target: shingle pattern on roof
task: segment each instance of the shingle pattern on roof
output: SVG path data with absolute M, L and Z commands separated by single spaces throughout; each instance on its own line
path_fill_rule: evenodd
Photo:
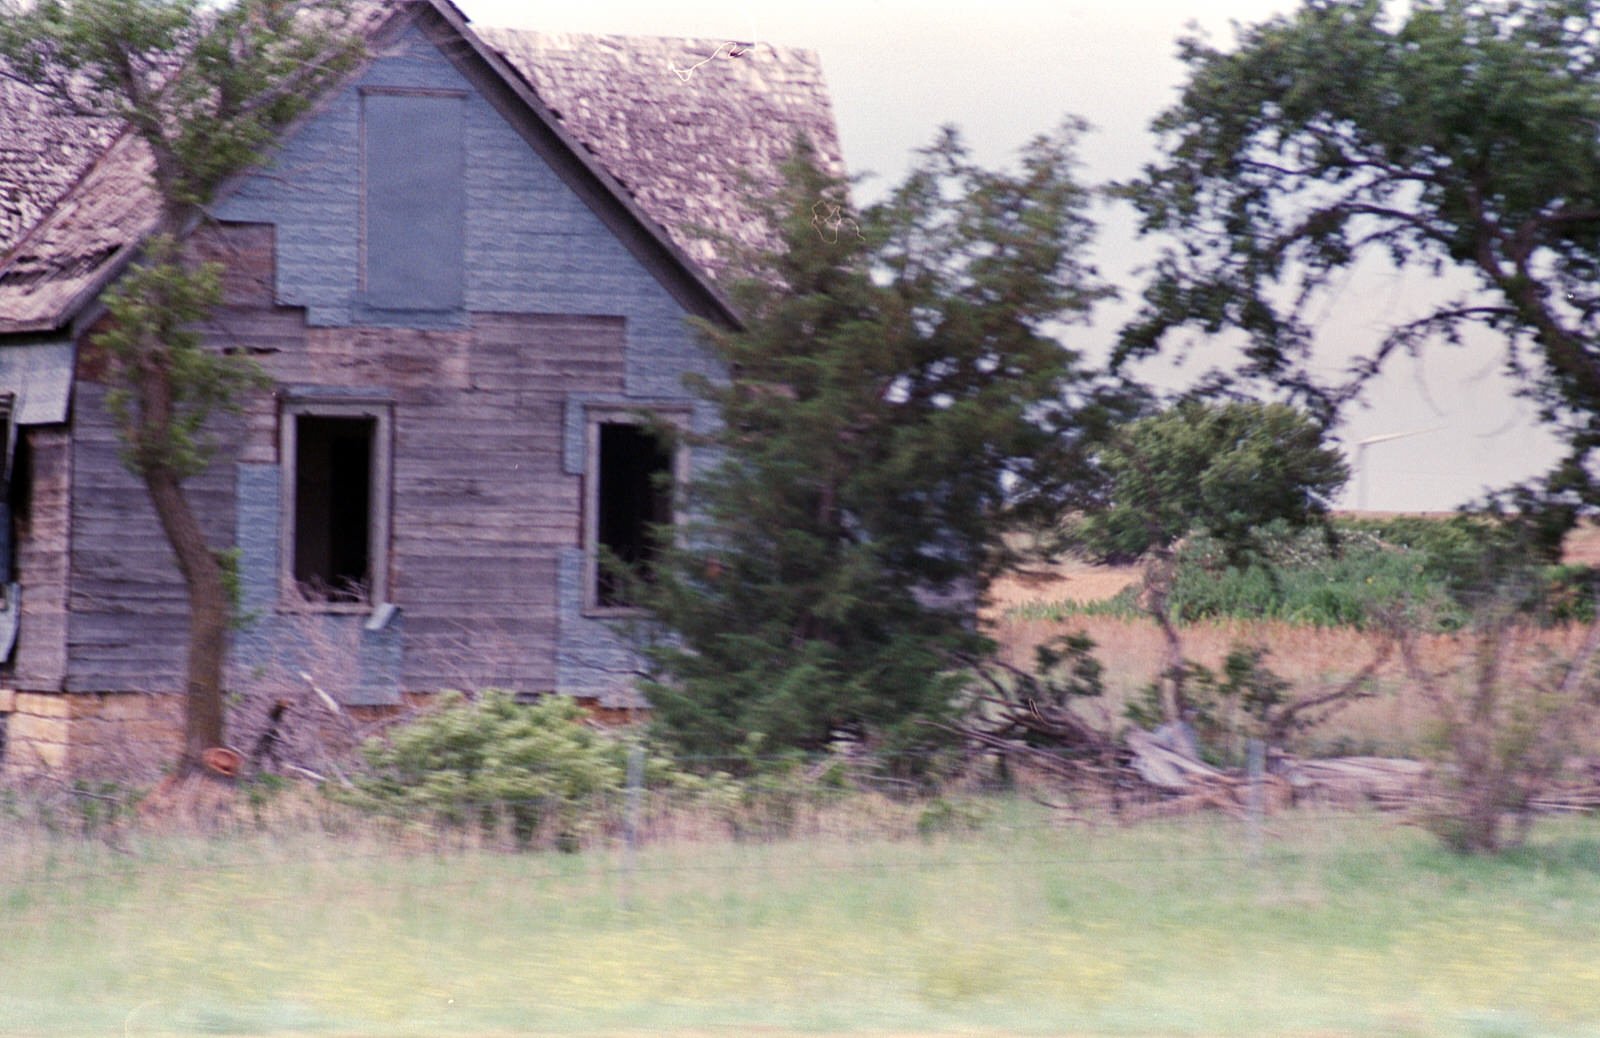
M 760 43 L 735 56 L 729 41 L 546 33 L 471 27 L 519 72 L 563 125 L 685 254 L 714 278 L 729 276 L 728 252 L 703 236 L 702 227 L 756 249 L 775 244 L 770 231 L 748 211 L 746 182 L 774 187 L 798 132 L 805 132 L 830 168 L 842 174 L 844 167 L 819 63 L 812 52 Z M 76 301 L 100 282 L 122 247 L 139 240 L 156 226 L 160 208 L 150 183 L 150 153 L 132 133 L 119 137 L 107 122 L 62 115 L 38 92 L 0 77 L 0 308 L 0 335 L 56 328 Z
M 37 223 L 107 147 L 117 128 L 111 120 L 76 118 L 59 113 L 52 101 L 31 87 L 10 77 L 0 68 L 0 257 L 10 250 L 24 234 Z
M 746 200 L 746 177 L 759 188 L 776 186 L 797 134 L 805 132 L 829 169 L 842 175 L 845 168 L 820 64 L 812 51 L 760 42 L 739 47 L 729 40 L 554 33 L 474 27 L 480 38 L 503 55 L 521 73 L 572 135 L 585 145 L 686 254 L 718 279 L 729 275 L 727 253 L 702 234 L 702 227 L 751 248 L 769 248 L 776 244 L 769 227 L 751 215 Z
M 44 330 L 55 326 L 74 301 L 98 281 L 123 247 L 142 238 L 155 228 L 161 210 L 152 186 L 153 160 L 148 147 L 134 134 L 125 134 L 114 141 L 96 160 L 75 186 L 15 248 L 0 268 L 0 333 Z

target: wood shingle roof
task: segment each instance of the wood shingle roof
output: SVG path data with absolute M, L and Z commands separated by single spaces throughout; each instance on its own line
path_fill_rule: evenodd
M 725 40 L 549 33 L 481 28 L 477 34 L 519 70 L 566 129 L 594 154 L 651 217 L 664 226 L 679 247 L 714 278 L 728 277 L 727 260 L 700 231 L 705 229 L 749 247 L 772 247 L 772 232 L 745 207 L 746 177 L 758 185 L 777 184 L 779 166 L 790 154 L 797 134 L 804 133 L 833 172 L 843 175 L 844 164 L 819 63 L 813 52 L 760 42 L 740 44 Z
M 756 248 L 771 244 L 770 233 L 743 205 L 748 185 L 773 185 L 798 133 L 805 133 L 833 171 L 843 173 L 843 162 L 819 64 L 812 52 L 763 43 L 738 47 L 730 41 L 546 33 L 470 27 L 472 32 L 519 73 L 569 136 L 580 144 L 657 229 L 710 278 L 725 280 L 731 273 L 727 257 L 701 234 L 703 228 Z M 104 121 L 60 115 L 41 94 L 0 75 L 0 334 L 47 330 L 66 324 L 153 226 L 159 212 L 149 182 L 149 153 L 139 140 Z

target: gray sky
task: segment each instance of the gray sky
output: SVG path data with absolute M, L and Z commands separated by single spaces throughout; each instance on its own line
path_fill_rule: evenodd
M 561 31 L 747 39 L 812 48 L 820 55 L 850 169 L 879 175 L 860 189 L 865 198 L 901 177 L 911 150 L 930 141 L 939 124 L 956 123 L 985 164 L 1007 163 L 1017 146 L 1069 113 L 1086 117 L 1095 128 L 1082 144 L 1085 180 L 1096 183 L 1134 175 L 1156 152 L 1147 124 L 1173 98 L 1183 70 L 1175 57 L 1175 39 L 1195 20 L 1216 40 L 1230 40 L 1230 20 L 1252 21 L 1295 6 L 1287 0 L 865 0 L 750 4 L 738 0 L 457 0 L 475 23 Z M 1438 348 L 1418 363 L 1403 358 L 1368 394 L 1370 408 L 1352 413 L 1341 433 L 1350 450 L 1363 438 L 1422 430 L 1417 436 L 1371 445 L 1345 496 L 1345 506 L 1403 510 L 1447 510 L 1477 495 L 1482 488 L 1538 473 L 1555 455 L 1553 441 L 1536 426 L 1533 409 L 1513 398 L 1499 372 L 1497 342 L 1486 335 L 1459 349 Z M 1373 343 L 1384 324 L 1414 312 L 1439 288 L 1422 272 L 1397 272 L 1376 264 L 1355 274 L 1329 305 L 1319 336 L 1331 370 L 1351 353 Z M 1069 343 L 1092 350 L 1106 346 L 1138 298 L 1140 265 L 1153 255 L 1153 244 L 1136 240 L 1131 214 L 1118 205 L 1100 208 L 1097 263 L 1125 298 L 1098 310 L 1092 327 L 1070 331 Z M 1207 368 L 1224 348 L 1200 344 L 1183 370 L 1159 360 L 1140 372 L 1160 385 L 1180 385 L 1188 371 Z

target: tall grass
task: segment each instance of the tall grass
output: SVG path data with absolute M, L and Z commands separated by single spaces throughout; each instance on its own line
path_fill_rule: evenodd
M 1186 657 L 1216 670 L 1234 646 L 1263 646 L 1270 652 L 1265 665 L 1291 681 L 1294 696 L 1311 695 L 1340 686 L 1372 659 L 1380 647 L 1377 634 L 1348 628 L 1320 628 L 1282 622 L 1232 619 L 1194 623 L 1181 629 Z M 1159 675 L 1165 664 L 1162 633 L 1150 619 L 1084 616 L 1058 620 L 1027 619 L 1012 615 L 992 622 L 989 630 L 1001 647 L 1002 658 L 1021 667 L 1031 665 L 1035 646 L 1067 632 L 1084 632 L 1096 642 L 1095 656 L 1104 664 L 1105 697 L 1084 707 L 1114 724 L 1121 718 L 1124 705 Z M 1300 735 L 1293 751 L 1312 754 L 1424 755 L 1435 732 L 1438 711 L 1414 688 L 1399 659 L 1392 659 L 1377 669 L 1372 684 L 1373 697 L 1350 704 L 1327 723 Z M 1514 641 L 1515 657 L 1506 663 L 1509 672 L 1540 667 L 1553 658 L 1570 658 L 1581 642 L 1586 629 L 1576 626 L 1524 628 Z M 1418 638 L 1419 659 L 1430 670 L 1445 670 L 1460 666 L 1472 649 L 1471 640 L 1457 634 L 1440 632 Z M 1600 733 L 1596 733 L 1589 750 L 1600 754 Z
M 129 833 L 119 846 L 34 832 L 12 845 L 0 885 L 0 1031 L 8 1035 L 661 1033 L 862 1032 L 1124 1035 L 1589 1035 L 1600 1022 L 1600 873 L 1600 830 L 1592 819 L 1550 825 L 1527 851 L 1496 861 L 1460 860 L 1437 850 L 1426 835 L 1370 817 L 1277 816 L 1262 859 L 1250 861 L 1238 824 L 1215 818 L 1120 829 L 1061 827 L 1039 807 L 1000 800 L 982 831 L 919 841 L 844 835 L 765 843 L 668 843 L 640 849 L 633 864 L 612 848 L 571 855 L 402 848 L 366 833 L 256 832 L 220 839 Z

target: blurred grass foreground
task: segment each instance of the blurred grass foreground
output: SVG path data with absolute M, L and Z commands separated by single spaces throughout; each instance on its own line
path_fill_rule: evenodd
M 1212 815 L 1125 827 L 1068 825 L 1029 802 L 995 795 L 972 811 L 973 825 L 921 837 L 842 832 L 754 842 L 684 838 L 638 848 L 513 854 L 481 844 L 414 843 L 362 828 L 260 827 L 210 836 L 133 830 L 93 839 L 0 819 L 0 1035 L 292 1035 L 745 1034 L 1300 1036 L 1591 1036 L 1600 1033 L 1600 823 L 1593 816 L 1546 822 L 1528 847 L 1496 858 L 1458 858 L 1419 830 L 1376 815 L 1295 812 L 1272 817 L 1258 847 L 1241 822 Z

